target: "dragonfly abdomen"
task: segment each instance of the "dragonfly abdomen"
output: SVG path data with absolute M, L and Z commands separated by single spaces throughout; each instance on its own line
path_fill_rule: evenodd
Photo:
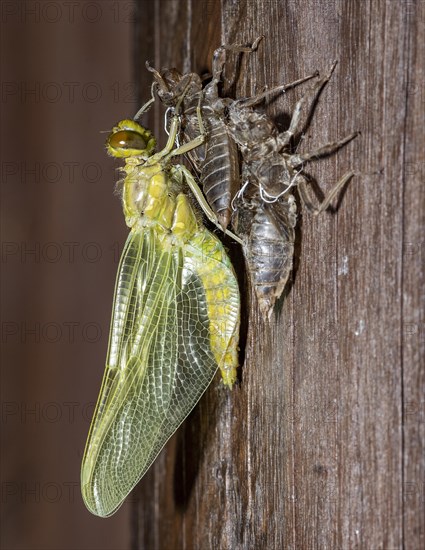
M 270 317 L 275 301 L 281 294 L 291 273 L 294 249 L 295 234 L 293 224 L 296 216 L 290 211 L 286 202 L 270 204 L 266 204 L 260 199 L 254 198 L 248 206 L 254 210 L 244 244 L 244 251 L 252 284 L 257 296 L 261 310 L 265 315 Z
M 231 212 L 230 204 L 232 199 L 236 192 L 239 185 L 239 176 L 238 153 L 236 145 L 234 141 L 227 131 L 225 124 L 221 121 L 210 118 L 209 123 L 208 139 L 206 145 L 206 153 L 205 160 L 202 166 L 201 177 L 204 192 L 208 202 L 216 214 L 222 227 L 226 228 L 230 222 Z

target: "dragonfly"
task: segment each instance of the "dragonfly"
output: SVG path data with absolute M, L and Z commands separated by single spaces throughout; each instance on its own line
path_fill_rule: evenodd
M 224 384 L 231 389 L 236 379 L 240 314 L 240 298 L 237 280 L 230 260 L 220 240 L 202 224 L 201 217 L 188 193 L 190 188 L 211 220 L 219 224 L 203 198 L 195 179 L 185 166 L 172 163 L 175 157 L 203 144 L 204 137 L 200 118 L 200 136 L 177 148 L 175 144 L 180 124 L 179 101 L 171 122 L 167 145 L 155 154 L 156 141 L 152 133 L 133 119 L 123 120 L 114 127 L 107 140 L 106 148 L 110 155 L 125 160 L 122 188 L 122 203 L 126 223 L 130 230 L 120 261 L 115 286 L 110 334 L 103 380 L 88 436 L 82 463 L 81 486 L 83 499 L 88 509 L 95 515 L 107 517 L 116 512 L 126 497 L 147 471 L 167 441 L 193 409 L 219 369 Z

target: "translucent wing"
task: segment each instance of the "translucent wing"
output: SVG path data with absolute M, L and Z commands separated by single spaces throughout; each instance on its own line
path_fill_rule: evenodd
M 131 490 L 142 477 L 169 438 L 189 413 L 210 383 L 218 367 L 217 357 L 211 348 L 211 299 L 217 296 L 213 282 L 206 281 L 205 266 L 220 276 L 221 284 L 236 283 L 230 263 L 224 254 L 210 254 L 206 260 L 202 247 L 186 245 L 165 246 L 156 229 L 140 227 L 131 231 L 122 256 L 117 278 L 108 353 L 104 378 L 88 439 L 82 465 L 82 494 L 88 509 L 95 514 L 104 517 L 113 514 Z M 234 297 L 234 313 L 225 320 L 229 334 L 233 334 L 238 322 L 238 296 L 237 287 L 230 293 Z M 203 228 L 200 234 L 208 234 L 207 240 L 221 250 L 221 244 Z

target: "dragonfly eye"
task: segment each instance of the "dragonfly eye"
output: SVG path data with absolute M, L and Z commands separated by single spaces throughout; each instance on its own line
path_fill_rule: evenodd
M 146 141 L 144 139 L 140 134 L 134 131 L 130 130 L 121 130 L 112 134 L 109 139 L 109 144 L 111 148 L 116 149 L 124 149 L 145 150 L 147 147 Z
M 149 130 L 141 126 L 133 120 L 126 119 L 121 121 L 114 127 L 107 140 L 106 145 L 108 153 L 112 156 L 120 158 L 135 157 L 147 158 L 152 155 L 155 148 L 156 143 L 155 139 Z

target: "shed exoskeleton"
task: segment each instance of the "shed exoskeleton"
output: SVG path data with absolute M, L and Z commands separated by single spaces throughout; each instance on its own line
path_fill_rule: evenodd
M 272 120 L 266 115 L 251 108 L 258 98 L 249 98 L 232 102 L 228 111 L 227 127 L 242 153 L 242 187 L 233 203 L 234 210 L 232 218 L 232 223 L 235 231 L 243 241 L 243 250 L 253 287 L 258 299 L 260 308 L 264 316 L 270 318 L 276 301 L 282 294 L 292 269 L 296 219 L 296 204 L 291 189 L 297 186 L 302 204 L 315 215 L 325 210 L 337 194 L 356 173 L 349 171 L 333 186 L 319 205 L 315 206 L 310 196 L 307 180 L 303 174 L 303 169 L 307 163 L 318 158 L 332 154 L 357 136 L 358 132 L 353 133 L 338 141 L 327 144 L 310 153 L 291 153 L 291 138 L 300 131 L 301 115 L 306 106 L 307 98 L 312 97 L 311 105 L 306 109 L 311 113 L 320 91 L 329 80 L 336 64 L 335 62 L 328 74 L 313 85 L 310 91 L 301 98 L 296 104 L 288 130 L 279 133 Z
M 291 139 L 300 131 L 302 111 L 307 110 L 310 114 L 320 92 L 329 79 L 335 67 L 336 62 L 325 77 L 317 81 L 308 93 L 296 103 L 289 128 L 285 132 L 279 133 L 271 118 L 254 107 L 265 98 L 278 92 L 283 92 L 318 75 L 313 74 L 286 85 L 276 87 L 251 97 L 237 100 L 219 97 L 218 85 L 221 80 L 227 52 L 255 51 L 261 36 L 249 48 L 238 44 L 220 47 L 215 51 L 213 61 L 213 79 L 202 89 L 202 79 L 195 73 L 181 74 L 174 69 L 164 70 L 161 74 L 151 68 L 157 84 L 157 93 L 165 105 L 172 107 L 182 94 L 182 90 L 186 85 L 189 90 L 182 109 L 182 141 L 194 138 L 200 111 L 206 128 L 206 139 L 205 144 L 190 151 L 189 155 L 199 174 L 206 199 L 217 216 L 218 221 L 223 228 L 227 227 L 231 218 L 235 231 L 243 242 L 243 249 L 249 273 L 263 314 L 267 317 L 271 316 L 275 302 L 281 296 L 292 269 L 296 219 L 296 205 L 291 189 L 297 185 L 302 204 L 316 215 L 326 209 L 338 192 L 354 175 L 353 171 L 348 172 L 330 191 L 318 207 L 311 200 L 307 181 L 302 172 L 305 164 L 319 157 L 332 154 L 357 136 L 356 132 L 337 142 L 328 144 L 313 152 L 303 154 L 291 153 Z M 239 154 L 234 144 L 242 155 L 242 170 L 237 164 Z M 305 106 L 310 95 L 312 99 L 310 107 Z M 232 206 L 235 213 L 230 218 Z
M 217 217 L 219 223 L 223 229 L 227 229 L 231 216 L 231 202 L 240 186 L 240 177 L 238 151 L 235 143 L 227 128 L 226 121 L 226 112 L 233 99 L 220 97 L 218 89 L 227 51 L 240 52 L 250 52 L 255 51 L 262 36 L 250 46 L 235 44 L 227 46 L 223 45 L 214 52 L 212 67 L 212 79 L 204 88 L 201 77 L 195 73 L 182 74 L 176 69 L 165 69 L 159 72 L 147 64 L 148 70 L 152 72 L 156 83 L 156 90 L 159 98 L 165 106 L 173 109 L 182 96 L 183 90 L 187 90 L 182 103 L 180 138 L 183 143 L 192 140 L 198 133 L 198 112 L 201 111 L 205 129 L 205 143 L 188 153 L 193 165 L 198 173 L 206 199 Z

